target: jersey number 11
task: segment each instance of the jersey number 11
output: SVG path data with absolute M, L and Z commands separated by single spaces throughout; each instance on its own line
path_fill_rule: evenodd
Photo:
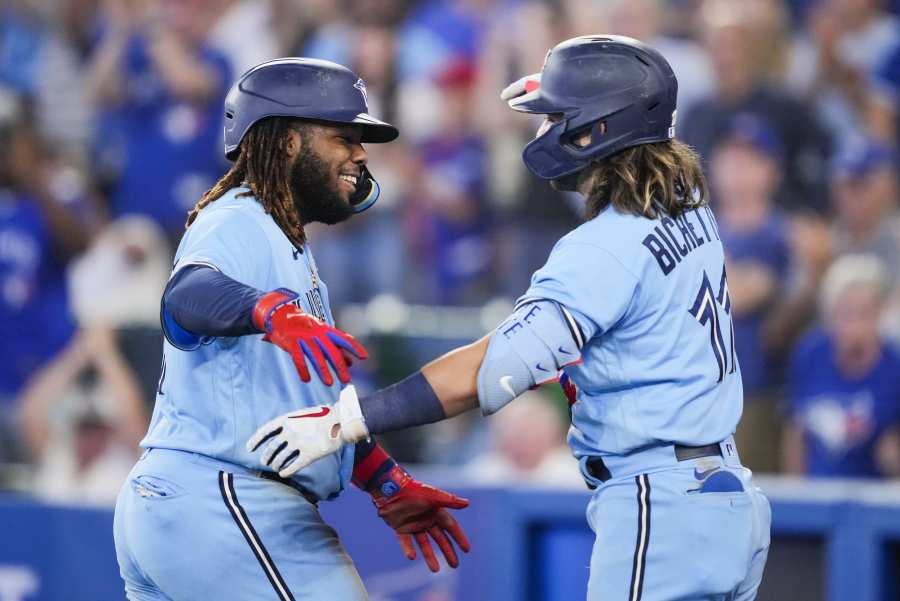
M 702 283 L 697 295 L 689 312 L 702 326 L 710 325 L 710 341 L 718 366 L 718 382 L 722 381 L 726 374 L 734 373 L 737 366 L 735 351 L 734 330 L 730 314 L 731 302 L 728 290 L 725 268 L 723 267 L 718 293 L 715 295 L 708 276 L 704 269 Z M 722 325 L 717 306 L 723 308 L 727 322 L 726 327 L 730 332 L 730 351 L 726 348 L 722 332 Z

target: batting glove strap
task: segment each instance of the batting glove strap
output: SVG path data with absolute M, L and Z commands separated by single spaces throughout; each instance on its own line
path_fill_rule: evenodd
M 369 435 L 354 386 L 351 383 L 342 390 L 338 401 L 335 406 L 338 412 L 341 426 L 341 436 L 344 442 L 350 443 L 354 443 L 369 437 Z
M 256 304 L 253 309 L 252 318 L 253 324 L 262 332 L 271 332 L 271 321 L 272 317 L 277 310 L 283 306 L 298 298 L 298 294 L 286 288 L 279 288 L 264 295 Z
M 389 503 L 400 491 L 411 483 L 415 481 L 411 475 L 401 466 L 391 459 L 394 464 L 379 477 L 369 491 L 376 506 L 381 507 Z
M 397 465 L 396 461 L 379 445 L 373 441 L 371 445 L 371 449 L 365 457 L 357 461 L 353 468 L 352 480 L 354 485 L 367 492 L 374 493 L 385 480 L 387 473 Z M 362 445 L 357 445 L 358 450 Z

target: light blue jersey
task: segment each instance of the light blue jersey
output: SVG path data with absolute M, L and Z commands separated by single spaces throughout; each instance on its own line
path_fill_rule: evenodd
M 543 298 L 555 301 L 570 310 L 581 330 L 583 362 L 564 369 L 580 391 L 573 407 L 569 442 L 576 457 L 620 455 L 661 442 L 695 446 L 717 443 L 733 433 L 742 412 L 742 385 L 734 346 L 723 251 L 712 211 L 706 207 L 687 212 L 683 217 L 652 219 L 624 214 L 610 207 L 557 242 L 545 266 L 536 272 L 524 299 Z
M 259 467 L 258 458 L 246 451 L 245 444 L 259 426 L 279 415 L 305 407 L 336 402 L 340 389 L 339 382 L 329 388 L 316 378 L 306 384 L 301 381 L 289 355 L 276 346 L 263 341 L 261 335 L 211 339 L 193 351 L 180 350 L 167 341 L 164 350 L 164 363 L 150 428 L 140 446 L 188 451 L 254 469 Z M 319 279 L 310 249 L 307 245 L 298 250 L 252 196 L 236 197 L 248 188 L 235 188 L 204 208 L 186 233 L 177 251 L 173 273 L 188 265 L 201 264 L 213 267 L 236 281 L 264 291 L 285 287 L 299 293 L 298 306 L 332 325 L 326 286 Z M 353 466 L 354 446 L 346 445 L 341 452 L 322 459 L 298 473 L 293 479 L 304 488 L 322 499 L 336 496 L 349 481 Z
M 750 471 L 740 465 L 732 436 L 742 412 L 742 380 L 734 346 L 723 250 L 712 211 L 706 207 L 689 211 L 683 217 L 650 219 L 623 214 L 610 207 L 560 240 L 545 265 L 534 274 L 530 288 L 519 303 L 542 298 L 559 303 L 576 322 L 571 338 L 581 346 L 582 362 L 563 369 L 578 388 L 568 440 L 588 485 L 595 489 L 586 513 L 595 535 L 588 589 L 588 601 L 753 600 L 761 581 L 768 550 L 771 515 L 767 499 L 753 484 Z M 678 446 L 704 450 L 679 457 Z

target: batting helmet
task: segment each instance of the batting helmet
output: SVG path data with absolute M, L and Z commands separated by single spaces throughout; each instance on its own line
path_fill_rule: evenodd
M 233 161 L 238 157 L 240 142 L 254 124 L 267 117 L 291 117 L 340 124 L 356 124 L 362 127 L 362 143 L 384 143 L 396 139 L 399 134 L 397 128 L 368 114 L 366 83 L 347 67 L 328 61 L 304 58 L 283 58 L 262 63 L 245 72 L 232 87 L 226 97 L 224 107 L 225 124 L 224 131 L 225 157 Z M 364 167 L 357 186 L 357 192 L 351 200 L 357 213 L 373 205 L 380 192 L 379 186 Z
M 578 173 L 593 161 L 602 159 L 631 146 L 668 140 L 674 137 L 677 81 L 669 64 L 659 52 L 635 39 L 612 35 L 595 35 L 571 38 L 548 51 L 541 73 L 524 77 L 506 88 L 500 96 L 516 111 L 539 114 L 556 114 L 561 117 L 528 144 L 523 151 L 523 160 L 530 171 L 542 179 L 554 180 Z M 577 145 L 573 142 L 588 132 L 592 134 L 586 146 Z

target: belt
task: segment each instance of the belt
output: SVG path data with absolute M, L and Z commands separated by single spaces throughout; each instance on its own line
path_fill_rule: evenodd
M 318 502 L 318 498 L 299 484 L 292 480 L 280 477 L 277 473 L 259 470 L 252 470 L 253 474 L 262 478 L 283 484 L 292 488 L 299 492 L 307 501 L 316 506 Z
M 687 446 L 676 444 L 674 446 L 674 452 L 676 460 L 680 462 L 682 461 L 704 457 L 717 456 L 722 456 L 721 446 L 717 443 L 703 446 Z M 587 461 L 586 467 L 591 476 L 599 480 L 604 481 L 611 479 L 612 475 L 607 467 L 604 463 L 601 457 L 594 457 Z

